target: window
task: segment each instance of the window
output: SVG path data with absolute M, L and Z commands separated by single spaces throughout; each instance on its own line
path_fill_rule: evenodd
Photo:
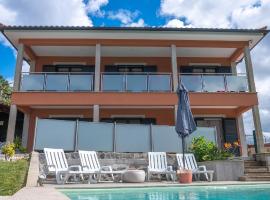
M 66 73 L 71 72 L 94 72 L 94 66 L 90 65 L 44 65 L 43 68 L 43 72 L 68 72 Z
M 99 121 L 104 122 L 112 123 L 116 122 L 114 123 L 130 124 L 156 124 L 156 119 L 154 118 L 140 118 L 134 117 L 136 118 L 130 118 L 120 117 L 118 118 L 104 118 Z
M 157 68 L 156 66 L 144 65 L 106 65 L 105 68 L 105 72 L 123 72 L 127 73 L 134 72 L 157 72 Z
M 231 68 L 230 66 L 226 67 L 228 66 L 221 66 L 223 67 L 219 66 L 181 66 L 180 68 L 180 72 L 183 73 L 206 73 L 210 74 L 223 73 L 231 73 Z

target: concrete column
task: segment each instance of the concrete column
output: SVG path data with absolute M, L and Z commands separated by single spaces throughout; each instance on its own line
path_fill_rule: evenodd
M 237 123 L 239 134 L 241 146 L 241 149 L 242 157 L 248 157 L 248 150 L 247 145 L 245 132 L 244 127 L 243 118 L 241 114 L 237 119 Z
M 9 118 L 8 125 L 7 134 L 6 141 L 11 142 L 13 142 L 15 134 L 16 121 L 17 113 L 17 106 L 15 105 L 11 105 L 10 107 Z
M 99 105 L 94 105 L 93 108 L 93 121 L 95 122 L 99 122 L 100 120 L 99 113 L 100 115 L 99 110 Z
M 15 72 L 14 78 L 13 91 L 19 91 L 21 72 L 22 72 L 23 58 L 24 50 L 24 46 L 23 44 L 19 44 L 18 47 L 18 51 L 16 63 Z M 17 106 L 15 105 L 11 105 L 10 108 L 9 118 L 7 134 L 6 140 L 10 142 L 13 142 L 15 134 L 16 123 L 17 111 Z
M 23 62 L 24 46 L 23 44 L 19 44 L 18 47 L 18 52 L 17 56 L 15 72 L 14 79 L 13 91 L 17 91 L 19 90 L 20 80 L 22 69 Z
M 260 117 L 258 105 L 254 105 L 252 108 L 253 119 L 254 123 L 255 131 L 256 136 L 258 153 L 264 153 L 264 140 L 262 130 Z M 246 70 L 248 81 L 249 91 L 252 92 L 256 92 L 255 82 L 254 79 L 254 75 L 253 71 L 252 62 L 250 54 L 250 50 L 248 46 L 247 45 L 244 49 L 244 55 Z
M 22 143 L 23 147 L 27 147 L 28 136 L 29 126 L 30 115 L 26 113 L 24 113 L 24 121 L 23 126 L 22 139 Z
M 95 74 L 94 91 L 96 92 L 100 91 L 100 73 L 101 57 L 101 46 L 100 44 L 96 44 L 95 55 Z
M 30 72 L 35 72 L 35 64 L 36 64 L 35 60 L 32 60 L 30 63 Z
M 175 45 L 171 45 L 171 63 L 173 78 L 172 76 L 173 80 L 173 91 L 177 91 L 178 85 L 178 77 L 177 62 L 176 47 Z
M 232 62 L 231 65 L 231 70 L 233 75 L 237 75 L 237 71 L 236 67 L 237 63 L 236 62 Z

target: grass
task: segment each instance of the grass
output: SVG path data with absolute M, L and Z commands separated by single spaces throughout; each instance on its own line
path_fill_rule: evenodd
M 0 196 L 12 195 L 25 185 L 25 182 L 29 164 L 28 160 L 22 159 L 21 160 L 15 161 L 14 162 L 0 161 Z

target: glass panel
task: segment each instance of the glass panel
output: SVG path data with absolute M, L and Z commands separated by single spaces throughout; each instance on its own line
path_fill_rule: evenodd
M 181 75 L 181 79 L 184 85 L 188 90 L 188 91 L 195 92 L 201 92 L 202 90 L 202 83 L 201 76 L 199 75 Z
M 139 92 L 143 91 L 147 91 L 147 75 L 127 75 L 127 91 Z
M 155 153 L 156 152 L 180 152 L 182 151 L 181 138 L 179 138 L 175 130 L 175 127 L 173 126 L 169 126 L 153 125 L 152 128 L 153 145 Z
M 204 91 L 211 92 L 221 92 L 225 91 L 224 76 L 217 76 L 205 75 L 203 76 L 204 86 Z
M 93 87 L 92 88 L 93 75 L 89 75 L 91 74 L 87 75 L 70 75 L 70 86 L 69 90 L 74 91 L 91 91 Z
M 74 121 L 57 120 L 45 119 L 38 119 L 35 136 L 36 134 L 35 143 L 35 150 L 42 150 L 45 148 L 61 148 L 65 150 L 66 151 L 74 151 L 75 134 L 75 130 L 76 122 Z
M 103 75 L 103 80 L 102 78 L 103 84 L 103 91 L 123 91 L 124 89 L 124 75 Z
M 169 75 L 149 75 L 149 84 L 148 82 L 149 86 L 147 87 L 149 87 L 149 91 L 171 91 L 171 76 Z
M 68 81 L 68 75 L 48 74 L 46 76 L 46 90 L 53 91 L 67 91 Z
M 247 84 L 247 80 L 246 76 L 226 76 L 227 85 L 227 89 L 228 91 L 241 92 L 246 92 L 248 89 Z
M 82 122 L 80 120 L 79 124 L 78 133 L 78 149 L 82 150 L 101 151 L 113 151 L 113 126 L 115 126 L 111 123 L 102 123 Z
M 207 140 L 214 143 L 215 144 L 217 144 L 217 140 L 216 129 L 215 127 L 197 127 L 197 128 L 193 133 L 186 137 L 186 141 L 188 148 L 189 148 L 191 144 L 193 139 L 196 138 L 203 136 Z
M 149 152 L 151 148 L 150 147 L 150 126 L 142 125 L 133 125 L 117 124 L 116 127 L 116 151 L 119 152 Z
M 23 75 L 21 82 L 21 90 L 24 91 L 42 91 L 44 87 L 44 75 L 42 74 L 31 74 L 29 75 Z

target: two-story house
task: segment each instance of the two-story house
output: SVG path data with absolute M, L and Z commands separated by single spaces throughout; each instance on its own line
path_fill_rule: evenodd
M 252 62 L 250 52 L 263 38 L 269 32 L 264 29 L 213 29 L 191 28 L 154 28 L 98 27 L 2 26 L 1 31 L 5 36 L 18 51 L 8 129 L 7 140 L 12 142 L 14 135 L 17 109 L 25 113 L 23 140 L 29 151 L 32 151 L 35 134 L 36 118 L 71 119 L 81 118 L 81 120 L 99 122 L 114 122 L 136 124 L 174 125 L 177 107 L 177 97 L 176 92 L 180 79 L 189 90 L 192 111 L 198 126 L 203 127 L 216 127 L 217 140 L 220 147 L 226 142 L 240 141 L 242 155 L 247 157 L 247 149 L 242 114 L 252 108 L 257 143 L 259 153 L 264 151 L 263 137 L 258 106 L 258 98 L 255 87 Z M 237 73 L 237 65 L 244 58 L 247 73 Z M 30 63 L 30 71 L 26 73 L 22 72 L 23 59 Z

